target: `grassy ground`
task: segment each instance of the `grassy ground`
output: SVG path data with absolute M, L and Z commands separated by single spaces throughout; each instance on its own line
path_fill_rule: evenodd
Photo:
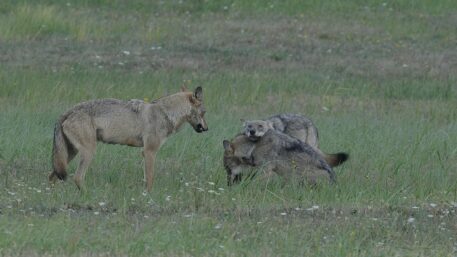
M 457 252 L 457 58 L 456 1 L 407 0 L 393 1 L 236 1 L 107 1 L 22 1 L 4 0 L 0 9 L 0 256 L 145 256 L 149 255 L 210 256 L 220 255 L 297 256 L 455 256 Z M 54 122 L 64 110 L 81 101 L 103 97 L 152 99 L 178 91 L 183 82 L 191 87 L 203 85 L 210 131 L 198 135 L 188 126 L 168 141 L 159 152 L 155 185 L 150 195 L 143 193 L 141 149 L 100 144 L 86 179 L 88 194 L 80 194 L 71 180 L 51 188 L 47 182 Z M 293 185 L 281 187 L 281 180 L 249 182 L 227 189 L 222 163 L 222 140 L 233 136 L 240 128 L 239 118 L 260 118 L 282 112 L 302 113 L 313 119 L 319 128 L 322 149 L 327 152 L 348 151 L 352 159 L 337 169 L 338 185 L 311 189 Z

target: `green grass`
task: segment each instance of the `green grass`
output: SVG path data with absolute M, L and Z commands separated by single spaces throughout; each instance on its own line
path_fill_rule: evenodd
M 196 1 L 67 1 L 6 1 L 0 5 L 0 209 L 0 256 L 7 256 L 300 256 L 454 256 L 457 252 L 457 122 L 457 83 L 455 59 L 457 1 L 382 1 Z M 51 168 L 50 158 L 54 123 L 62 112 L 79 102 L 94 98 L 153 99 L 178 91 L 182 84 L 203 87 L 210 131 L 198 135 L 188 126 L 168 140 L 158 154 L 154 187 L 151 193 L 144 195 L 142 149 L 100 144 L 86 178 L 87 194 L 80 194 L 71 179 L 52 188 L 46 180 Z M 327 152 L 349 151 L 350 160 L 336 170 L 339 184 L 313 189 L 292 184 L 283 187 L 279 177 L 268 181 L 252 180 L 228 189 L 222 162 L 222 140 L 233 137 L 241 127 L 239 119 L 260 118 L 283 112 L 302 113 L 313 119 L 319 129 L 321 149 Z M 71 175 L 78 164 L 75 160 L 69 169 Z

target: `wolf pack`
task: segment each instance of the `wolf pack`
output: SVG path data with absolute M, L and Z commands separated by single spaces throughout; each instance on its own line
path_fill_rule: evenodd
M 168 137 L 178 132 L 184 124 L 189 123 L 198 134 L 209 130 L 204 117 L 206 110 L 203 99 L 203 91 L 201 86 L 190 92 L 186 87 L 182 87 L 180 92 L 149 102 L 136 99 L 126 101 L 114 99 L 100 99 L 80 103 L 61 115 L 55 125 L 53 141 L 52 160 L 53 172 L 48 176 L 51 183 L 66 179 L 69 163 L 78 153 L 80 160 L 73 178 L 78 188 L 83 191 L 85 176 L 95 153 L 97 142 L 142 147 L 144 160 L 144 176 L 147 191 L 151 191 L 154 179 L 154 165 L 157 153 Z M 340 165 L 348 159 L 349 155 L 343 152 L 332 154 L 325 153 L 319 149 L 318 131 L 311 119 L 299 114 L 278 114 L 265 119 L 251 120 L 242 120 L 242 129 L 231 139 L 223 140 L 222 145 L 224 150 L 223 163 L 227 176 L 227 185 L 231 186 L 249 178 L 267 179 L 278 174 L 284 182 L 297 181 L 301 184 L 316 186 L 321 183 L 335 184 L 337 179 L 333 168 Z

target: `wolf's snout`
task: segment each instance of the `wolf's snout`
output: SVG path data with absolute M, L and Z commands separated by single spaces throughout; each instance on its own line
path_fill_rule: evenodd
M 255 130 L 250 130 L 249 133 L 252 137 L 253 136 L 255 135 Z
M 196 129 L 197 132 L 200 133 L 208 130 L 208 127 L 205 127 L 201 124 L 197 124 Z

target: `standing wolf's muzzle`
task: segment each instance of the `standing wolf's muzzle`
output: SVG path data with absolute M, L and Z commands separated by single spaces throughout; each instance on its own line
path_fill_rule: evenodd
M 194 128 L 197 133 L 201 133 L 205 131 L 208 131 L 208 127 L 205 128 L 202 124 L 198 123 L 200 124 L 197 124 L 195 128 Z

